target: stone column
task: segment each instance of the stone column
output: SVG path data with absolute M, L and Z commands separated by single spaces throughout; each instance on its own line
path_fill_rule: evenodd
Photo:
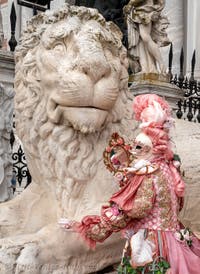
M 189 75 L 191 72 L 191 60 L 193 52 L 196 48 L 196 58 L 195 77 L 196 79 L 200 79 L 200 39 L 199 34 L 200 16 L 200 1 L 198 0 L 194 0 L 190 1 L 188 0 L 184 0 L 185 14 L 185 19 L 186 17 L 185 24 L 185 39 L 186 51 L 185 49 L 186 55 L 186 71 Z
M 0 48 L 2 48 L 4 39 L 3 26 L 2 19 L 1 6 L 0 7 Z
M 3 202 L 11 198 L 12 196 L 11 182 L 12 176 L 12 153 L 10 143 L 10 135 L 12 128 L 13 106 L 14 91 L 11 89 L 5 88 L 1 83 L 0 85 L 0 202 Z
M 173 67 L 172 69 L 174 74 L 179 72 L 180 68 L 179 67 L 179 63 L 181 49 L 184 45 L 184 19 L 185 21 L 184 12 L 184 0 L 166 0 L 166 4 L 164 9 L 164 13 L 168 18 L 170 23 L 168 28 L 167 29 L 168 36 L 173 45 Z M 167 47 L 161 48 L 163 57 L 164 57 L 165 62 L 166 66 L 168 66 L 168 62 L 169 46 Z

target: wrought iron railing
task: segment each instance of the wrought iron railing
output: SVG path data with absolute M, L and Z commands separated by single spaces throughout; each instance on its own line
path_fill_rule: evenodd
M 184 75 L 183 69 L 184 67 L 184 54 L 183 47 L 180 54 L 180 71 L 178 75 L 177 74 L 173 75 L 172 72 L 173 49 L 173 48 L 172 44 L 169 52 L 169 69 L 168 69 L 170 77 L 170 82 L 178 87 L 182 90 L 183 94 L 183 99 L 178 100 L 177 105 L 177 110 L 176 114 L 178 119 L 184 119 L 189 121 L 196 122 L 200 123 L 200 81 L 199 83 L 196 79 L 195 81 L 194 75 L 196 62 L 196 54 L 195 50 L 194 50 L 191 61 L 191 73 L 189 77 Z
M 13 165 L 13 178 L 12 182 L 13 192 L 15 192 L 17 188 L 25 189 L 31 182 L 32 180 L 26 161 L 25 154 L 23 150 L 22 146 L 19 142 L 17 143 L 14 131 L 15 131 L 15 128 L 13 128 L 12 132 L 11 130 L 10 141 L 11 147 L 13 151 L 12 157 Z

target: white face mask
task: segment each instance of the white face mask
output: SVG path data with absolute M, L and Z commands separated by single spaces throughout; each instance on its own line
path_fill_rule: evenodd
M 138 159 L 149 157 L 151 154 L 152 148 L 153 146 L 151 140 L 146 134 L 142 133 L 140 133 L 135 139 L 133 145 L 131 153 L 137 158 L 140 158 Z

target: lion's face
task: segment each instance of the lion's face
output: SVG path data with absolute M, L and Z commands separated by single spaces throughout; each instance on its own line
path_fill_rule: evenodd
M 102 40 L 100 36 L 107 31 L 98 22 L 90 21 L 83 25 L 77 30 L 74 18 L 69 19 L 48 27 L 42 35 L 40 44 L 37 51 L 38 77 L 43 91 L 47 99 L 47 113 L 49 120 L 55 124 L 63 124 L 72 126 L 76 129 L 84 133 L 98 131 L 105 125 L 109 113 L 112 109 L 118 97 L 121 86 L 122 78 L 127 80 L 127 73 L 125 65 L 125 56 L 119 55 L 118 51 L 108 43 Z M 73 23 L 75 27 L 72 29 Z M 99 39 L 96 38 L 99 34 Z

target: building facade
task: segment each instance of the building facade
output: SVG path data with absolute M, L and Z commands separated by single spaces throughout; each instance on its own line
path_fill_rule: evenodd
M 179 60 L 180 52 L 182 47 L 184 48 L 185 62 L 184 69 L 185 73 L 190 73 L 191 69 L 191 61 L 192 55 L 194 50 L 196 50 L 196 67 L 195 72 L 197 78 L 200 78 L 200 40 L 198 36 L 198 27 L 199 21 L 198 14 L 200 11 L 200 2 L 197 0 L 188 1 L 190 0 L 166 0 L 166 5 L 164 11 L 169 20 L 170 24 L 167 31 L 170 39 L 173 44 L 174 54 L 173 64 L 173 68 L 174 72 L 179 72 Z M 12 0 L 0 0 L 3 25 L 4 37 L 4 41 L 3 48 L 9 50 L 8 43 L 11 34 L 10 29 L 10 15 Z M 16 39 L 18 42 L 21 33 L 25 27 L 26 23 L 33 15 L 33 9 L 18 5 L 17 0 L 14 0 L 16 11 L 17 18 L 16 25 L 16 34 L 15 32 Z M 65 0 L 53 0 L 51 3 L 51 9 L 55 9 L 60 6 L 64 4 Z M 169 47 L 167 47 L 162 49 L 165 59 L 166 66 L 168 64 L 168 57 Z M 72 4 L 76 1 L 73 0 L 68 0 L 69 3 Z

